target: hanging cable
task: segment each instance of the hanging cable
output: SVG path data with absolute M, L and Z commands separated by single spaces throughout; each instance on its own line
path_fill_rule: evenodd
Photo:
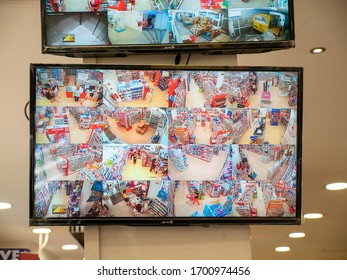
M 175 58 L 175 62 L 174 60 L 175 65 L 176 65 L 180 64 L 181 58 L 181 54 L 177 54 Z
M 27 120 L 29 121 L 29 113 L 27 112 L 29 104 L 30 104 L 29 100 L 25 105 L 24 109 L 24 113 Z
M 191 54 L 191 53 L 189 53 L 186 63 L 187 66 L 190 60 Z

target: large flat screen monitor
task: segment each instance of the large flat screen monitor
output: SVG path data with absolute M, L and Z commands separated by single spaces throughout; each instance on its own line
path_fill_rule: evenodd
M 47 53 L 79 57 L 108 56 L 123 56 L 136 53 L 204 53 L 209 54 L 232 53 L 255 53 L 290 48 L 294 46 L 294 27 L 293 0 L 142 0 L 121 0 L 117 1 L 101 0 L 41 0 L 42 22 L 42 52 Z
M 255 67 L 189 67 L 155 66 L 75 65 L 32 64 L 31 69 L 30 126 L 31 137 L 30 150 L 30 224 L 35 225 L 87 224 L 166 225 L 264 223 L 300 224 L 301 202 L 301 155 L 303 70 L 299 68 Z

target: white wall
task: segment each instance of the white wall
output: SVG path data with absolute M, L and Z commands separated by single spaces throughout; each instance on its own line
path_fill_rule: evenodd
M 116 260 L 131 260 L 140 259 L 144 260 L 157 259 L 178 260 L 176 259 L 193 260 L 247 260 L 251 259 L 251 250 L 249 234 L 249 230 L 247 226 L 223 226 L 203 227 L 193 226 L 191 227 L 102 227 L 104 228 L 90 227 L 86 227 L 86 238 L 90 241 L 86 243 L 85 250 L 85 255 L 86 259 Z

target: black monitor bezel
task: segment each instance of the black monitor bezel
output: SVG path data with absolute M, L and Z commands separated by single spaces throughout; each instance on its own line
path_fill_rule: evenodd
M 302 220 L 301 214 L 302 208 L 302 139 L 303 117 L 303 67 L 291 67 L 225 66 L 163 66 L 159 65 L 147 66 L 113 65 L 109 64 L 30 64 L 30 145 L 29 149 L 30 155 L 30 171 L 29 192 L 30 196 L 29 203 L 29 222 L 30 226 L 56 226 L 79 225 L 116 225 L 139 226 L 188 226 L 192 225 L 203 226 L 228 224 L 247 225 L 257 224 L 280 225 L 300 225 Z M 35 179 L 34 171 L 35 165 L 35 146 L 36 142 L 35 123 L 36 96 L 35 93 L 35 79 L 36 69 L 40 68 L 88 69 L 123 70 L 178 70 L 183 71 L 187 70 L 206 71 L 260 71 L 269 72 L 273 71 L 284 72 L 294 72 L 298 73 L 298 88 L 297 111 L 297 152 L 296 197 L 297 201 L 295 217 L 251 217 L 205 218 L 183 217 L 161 218 L 144 218 L 132 217 L 92 218 L 87 217 L 79 218 L 34 218 L 35 191 L 34 193 Z

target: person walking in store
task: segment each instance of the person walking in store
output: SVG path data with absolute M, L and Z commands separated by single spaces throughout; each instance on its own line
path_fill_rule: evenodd
M 128 206 L 130 206 L 130 200 L 129 196 L 126 192 L 126 190 L 123 190 L 122 197 L 123 195 L 123 200 L 125 201 Z
M 155 168 L 155 173 L 157 174 L 159 170 L 163 167 L 164 163 L 161 161 L 157 161 Z
M 193 198 L 193 204 L 195 204 L 200 205 L 199 199 L 199 195 L 198 190 L 195 189 L 194 191 Z
M 164 180 L 169 180 L 168 172 L 168 168 L 167 168 L 163 171 L 163 175 L 161 179 Z
M 96 105 L 97 107 L 102 105 L 103 103 L 103 95 L 102 90 L 97 96 L 96 101 Z
M 55 97 L 56 101 L 59 101 L 60 97 L 58 96 L 59 90 L 58 86 L 56 85 L 55 84 L 52 88 L 54 97 Z
M 150 173 L 151 172 L 153 171 L 151 170 L 154 170 L 156 166 L 156 161 L 158 161 L 154 158 L 151 163 Z
M 53 103 L 55 102 L 59 102 L 55 97 L 52 89 L 50 88 L 48 88 L 44 90 L 45 97 Z
M 137 158 L 137 154 L 138 153 L 134 152 L 133 157 L 133 163 L 136 164 Z
M 129 159 L 132 160 L 133 158 L 133 150 L 131 147 L 129 154 Z
M 76 91 L 74 93 L 74 98 L 75 102 L 79 102 L 79 99 L 81 94 L 83 90 L 80 86 L 77 86 Z
M 187 77 L 187 88 L 189 92 L 190 90 L 190 85 L 191 77 L 191 73 L 189 70 Z

